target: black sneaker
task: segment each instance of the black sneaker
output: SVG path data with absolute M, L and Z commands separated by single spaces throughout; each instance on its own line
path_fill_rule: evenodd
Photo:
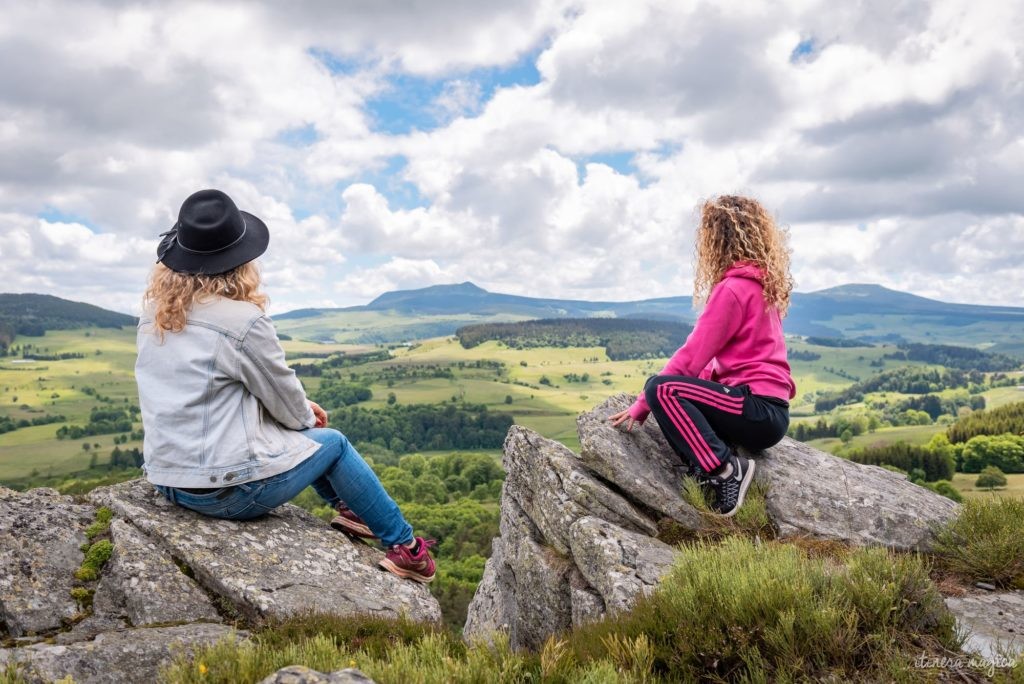
M 742 504 L 747 490 L 753 479 L 755 464 L 752 460 L 734 453 L 731 458 L 732 472 L 728 477 L 711 476 L 706 479 L 706 483 L 711 486 L 715 494 L 715 499 L 711 506 L 713 511 L 725 517 L 732 517 Z

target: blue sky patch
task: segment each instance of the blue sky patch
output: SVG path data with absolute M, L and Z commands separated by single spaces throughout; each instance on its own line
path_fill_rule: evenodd
M 398 73 L 387 77 L 387 87 L 374 97 L 367 100 L 365 109 L 371 118 L 375 130 L 393 135 L 407 134 L 414 130 L 430 131 L 448 123 L 447 117 L 460 114 L 441 111 L 435 104 L 448 85 L 459 81 L 474 84 L 478 90 L 480 98 L 475 107 L 460 113 L 469 116 L 475 115 L 499 88 L 536 85 L 542 79 L 535 63 L 540 51 L 532 51 L 511 64 L 452 73 L 440 78 Z
M 795 63 L 799 61 L 804 60 L 815 51 L 815 42 L 813 38 L 809 38 L 800 41 L 793 50 L 790 56 L 790 62 Z
M 579 158 L 577 162 L 581 175 L 583 173 L 585 165 L 591 163 L 599 163 L 610 167 L 619 173 L 625 175 L 633 175 L 638 171 L 633 164 L 634 151 L 618 151 L 616 152 L 610 152 L 594 154 Z
M 48 206 L 42 211 L 37 213 L 37 217 L 52 223 L 76 223 L 84 226 L 94 233 L 100 232 L 96 226 L 90 221 L 82 216 L 65 212 L 52 206 Z
M 365 183 L 373 185 L 379 193 L 387 199 L 389 208 L 393 211 L 398 210 L 407 210 L 420 207 L 425 207 L 430 204 L 420 193 L 418 189 L 414 184 L 404 180 L 401 176 L 408 160 L 403 156 L 396 155 L 388 159 L 386 165 L 378 169 L 364 173 L 354 180 L 345 182 L 342 186 L 346 187 L 352 183 Z
M 308 125 L 293 127 L 280 131 L 275 138 L 275 141 L 281 144 L 296 148 L 309 146 L 316 142 L 321 138 L 314 124 L 306 124 Z
M 351 75 L 355 73 L 366 66 L 367 62 L 365 60 L 352 57 L 342 57 L 321 48 L 314 47 L 307 50 L 308 54 L 327 68 L 332 74 L 341 75 Z

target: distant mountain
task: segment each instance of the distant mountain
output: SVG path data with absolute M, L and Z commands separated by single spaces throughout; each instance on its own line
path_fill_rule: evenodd
M 986 347 L 994 351 L 1024 355 L 1024 308 L 945 303 L 871 284 L 849 284 L 809 293 L 794 293 L 789 314 L 784 323 L 785 332 L 792 334 L 854 338 L 872 342 L 924 342 Z M 624 302 L 590 301 L 538 298 L 490 292 L 470 282 L 383 293 L 367 305 L 340 309 L 306 309 L 275 316 L 275 320 L 308 319 L 351 312 L 375 312 L 414 316 L 487 316 L 490 320 L 536 318 L 606 317 L 693 321 L 696 315 L 689 296 L 682 296 Z M 450 330 L 440 334 L 452 334 L 458 326 L 453 322 Z
M 111 311 L 89 304 L 67 300 L 50 295 L 30 294 L 0 293 L 0 343 L 8 343 L 15 334 L 33 336 L 42 335 L 46 330 L 73 329 L 87 327 L 119 328 L 123 326 L 134 326 L 137 321 L 134 317 Z
M 663 307 L 655 303 L 661 300 L 650 300 L 639 302 L 610 302 L 538 298 L 489 292 L 470 282 L 452 285 L 438 285 L 416 290 L 408 290 L 385 293 L 365 306 L 369 310 L 390 310 L 410 313 L 433 314 L 455 314 L 470 313 L 478 315 L 490 315 L 504 313 L 523 315 L 539 318 L 568 317 L 587 317 L 613 314 L 618 317 L 634 314 L 659 312 Z M 682 298 L 673 298 L 669 308 L 679 308 L 690 300 Z

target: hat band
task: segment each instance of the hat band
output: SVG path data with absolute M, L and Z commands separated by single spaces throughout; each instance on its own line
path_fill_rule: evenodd
M 243 226 L 243 230 L 237 239 L 230 244 L 211 250 L 196 250 L 188 247 L 182 244 L 178 235 L 175 233 L 175 242 L 180 248 L 190 253 L 197 254 L 215 254 L 229 249 L 242 241 L 245 236 L 247 228 L 247 223 L 244 216 L 242 216 Z

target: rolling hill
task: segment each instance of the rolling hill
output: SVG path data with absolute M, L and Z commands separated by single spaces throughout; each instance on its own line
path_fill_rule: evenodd
M 366 305 L 339 309 L 305 309 L 274 316 L 282 331 L 312 339 L 367 342 L 402 342 L 419 336 L 453 334 L 460 326 L 478 323 L 546 318 L 599 317 L 632 318 L 639 317 L 692 322 L 696 316 L 688 296 L 619 302 L 548 299 L 489 292 L 471 282 L 384 293 Z M 795 293 L 784 328 L 791 334 L 852 338 L 872 342 L 927 342 L 979 347 L 1024 357 L 1024 308 L 950 304 L 869 284 L 850 284 L 810 293 Z
M 104 309 L 90 304 L 72 301 L 45 294 L 31 294 L 0 293 L 0 344 L 8 344 L 15 335 L 40 336 L 47 330 L 65 330 L 89 327 L 116 328 L 135 325 L 138 320 L 134 317 Z

